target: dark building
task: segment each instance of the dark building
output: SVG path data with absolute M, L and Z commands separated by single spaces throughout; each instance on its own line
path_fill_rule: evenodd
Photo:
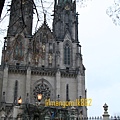
M 0 69 L 0 97 L 2 102 L 11 103 L 16 103 L 17 99 L 21 96 L 23 103 L 27 100 L 33 104 L 37 101 L 37 94 L 42 92 L 43 100 L 49 98 L 52 100 L 57 100 L 59 95 L 60 101 L 73 101 L 79 98 L 86 98 L 85 81 L 85 68 L 83 64 L 81 52 L 81 46 L 78 39 L 78 15 L 76 12 L 76 2 L 71 0 L 55 0 L 54 4 L 53 25 L 53 30 L 50 29 L 47 23 L 46 19 L 46 15 L 44 15 L 44 22 L 36 32 L 36 33 L 32 35 L 33 12 L 34 6 L 33 1 L 29 0 L 12 0 L 10 12 L 10 16 L 8 30 L 7 35 L 5 38 L 4 46 L 2 52 L 2 59 Z M 82 114 L 87 117 L 87 108 L 82 106 Z

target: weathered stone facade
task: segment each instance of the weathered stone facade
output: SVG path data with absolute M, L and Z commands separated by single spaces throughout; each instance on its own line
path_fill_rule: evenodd
M 20 96 L 22 97 L 23 103 L 26 102 L 26 98 L 30 103 L 35 103 L 36 99 L 36 96 L 39 92 L 43 94 L 44 98 L 49 98 L 52 100 L 57 100 L 59 95 L 59 100 L 73 100 L 77 99 L 81 96 L 82 98 L 86 98 L 85 81 L 85 68 L 82 61 L 81 46 L 78 40 L 78 15 L 76 12 L 76 5 L 75 1 L 69 0 L 64 1 L 58 0 L 58 2 L 55 0 L 54 8 L 53 31 L 51 31 L 46 21 L 46 15 L 44 15 L 44 22 L 42 25 L 34 35 L 32 35 L 32 29 L 33 3 L 28 0 L 24 0 L 24 3 L 21 3 L 21 0 L 12 0 L 10 20 L 8 29 L 7 38 L 6 36 L 2 53 L 2 59 L 0 69 L 0 97 L 1 101 L 6 101 L 6 103 L 15 103 Z M 87 108 L 83 106 L 83 115 L 86 116 L 87 114 Z

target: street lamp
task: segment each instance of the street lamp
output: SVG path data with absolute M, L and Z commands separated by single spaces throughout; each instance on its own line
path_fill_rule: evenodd
M 38 101 L 40 102 L 42 98 L 42 94 L 38 94 L 37 97 Z
M 21 110 L 22 108 L 24 113 L 23 114 L 23 119 L 29 119 L 27 118 L 31 119 L 32 116 L 30 114 L 32 109 L 37 108 L 36 110 L 37 110 L 36 113 L 34 112 L 34 114 L 33 118 L 36 119 L 40 118 L 41 116 L 41 112 L 40 114 L 41 110 L 40 112 L 38 106 L 40 106 L 41 102 L 40 104 L 42 98 L 42 94 L 38 93 L 40 94 L 37 94 L 37 98 L 38 102 L 37 101 L 35 105 L 33 104 L 34 105 L 27 103 L 22 103 L 22 100 L 21 95 L 18 100 L 18 104 L 19 106 L 22 105 Z M 37 112 L 38 113 L 37 116 L 36 115 Z M 21 115 L 20 117 L 22 117 Z
M 18 104 L 21 105 L 22 101 L 21 95 L 18 100 Z
M 39 101 L 35 103 L 36 106 L 40 106 L 41 104 L 42 94 L 39 93 L 37 96 L 37 101 Z

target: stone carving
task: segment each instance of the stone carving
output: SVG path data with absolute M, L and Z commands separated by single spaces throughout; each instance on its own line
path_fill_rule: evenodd
M 52 64 L 52 60 L 53 58 L 51 54 L 49 54 L 48 61 L 49 59 L 49 64 Z
M 43 43 L 42 48 L 42 52 L 45 52 L 45 45 Z
M 39 57 L 38 59 L 38 55 L 36 55 L 35 60 L 36 63 L 38 63 Z

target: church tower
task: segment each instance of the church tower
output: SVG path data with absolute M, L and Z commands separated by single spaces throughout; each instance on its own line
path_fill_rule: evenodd
M 83 61 L 81 51 L 81 46 L 78 39 L 78 14 L 76 11 L 76 0 L 75 1 L 71 0 L 55 0 L 54 9 L 53 27 L 53 31 L 56 41 L 57 45 L 56 54 L 56 66 L 60 71 L 60 92 L 58 89 L 58 93 L 62 93 L 61 96 L 63 100 L 65 95 L 64 92 L 65 90 L 63 86 L 67 85 L 66 86 L 66 89 L 69 89 L 69 94 L 70 95 L 66 96 L 66 100 L 70 99 L 71 100 L 75 99 L 73 98 L 78 98 L 83 97 L 81 98 L 86 98 L 85 81 L 85 68 L 83 64 Z M 83 111 L 84 116 L 88 115 L 87 114 L 87 108 L 85 107 L 84 106 Z
M 22 64 L 27 64 L 27 52 L 29 42 L 32 37 L 32 30 L 33 12 L 33 2 L 30 0 L 12 0 L 12 2 L 10 8 L 10 13 L 9 24 L 7 33 L 7 37 L 5 37 L 4 47 L 3 48 L 2 63 L 13 64 L 19 64 L 19 61 Z
M 0 82 L 1 92 L 0 98 L 1 96 L 1 101 L 8 103 L 16 103 L 17 99 L 21 96 L 23 103 L 28 102 L 34 104 L 37 100 L 37 94 L 41 93 L 43 97 L 43 101 L 48 98 L 52 100 L 71 101 L 81 98 L 86 98 L 85 81 L 85 68 L 83 62 L 81 51 L 81 46 L 78 39 L 78 13 L 76 13 L 76 1 L 70 0 L 54 0 L 53 28 L 53 30 L 50 29 L 47 23 L 46 16 L 44 13 L 44 21 L 37 31 L 32 35 L 33 6 L 32 0 L 12 0 L 10 11 L 10 19 L 8 28 L 7 37 L 5 37 L 4 47 L 3 47 L 1 64 L 0 69 Z M 85 116 L 87 116 L 87 107 L 80 107 L 79 110 Z
M 14 35 L 18 34 L 24 33 L 25 36 L 31 36 L 32 34 L 32 27 L 33 11 L 33 4 L 32 0 L 12 0 L 10 11 L 10 19 L 8 29 L 8 36 L 7 34 L 8 38 L 10 36 L 16 36 Z
M 28 52 L 30 42 L 32 38 L 32 29 L 33 11 L 33 2 L 30 0 L 12 0 L 10 8 L 10 13 L 9 24 L 7 32 L 7 36 L 5 38 L 4 44 L 3 48 L 2 53 L 1 65 L 3 69 L 3 73 L 2 90 L 1 89 L 3 95 L 4 93 L 5 101 L 9 103 L 13 103 L 17 101 L 18 98 L 17 98 L 19 94 L 18 93 L 17 89 L 23 89 L 25 92 L 25 86 L 22 87 L 24 88 L 21 88 L 22 82 L 24 85 L 26 81 L 24 81 L 25 77 L 22 78 L 19 83 L 19 80 L 17 78 L 26 74 L 25 67 L 24 68 L 24 70 L 19 68 L 20 66 L 27 66 L 29 63 L 28 59 L 29 51 Z M 15 71 L 12 70 L 14 69 Z M 24 93 L 19 93 L 22 94 Z
M 70 35 L 72 42 L 78 42 L 77 35 L 77 25 L 78 19 L 77 15 L 78 15 L 76 12 L 76 4 L 75 0 L 74 2 L 71 0 L 58 0 L 58 2 L 57 4 L 57 0 L 55 0 L 54 11 L 53 29 L 54 32 L 58 41 L 63 41 L 64 38 L 66 33 L 70 34 Z

